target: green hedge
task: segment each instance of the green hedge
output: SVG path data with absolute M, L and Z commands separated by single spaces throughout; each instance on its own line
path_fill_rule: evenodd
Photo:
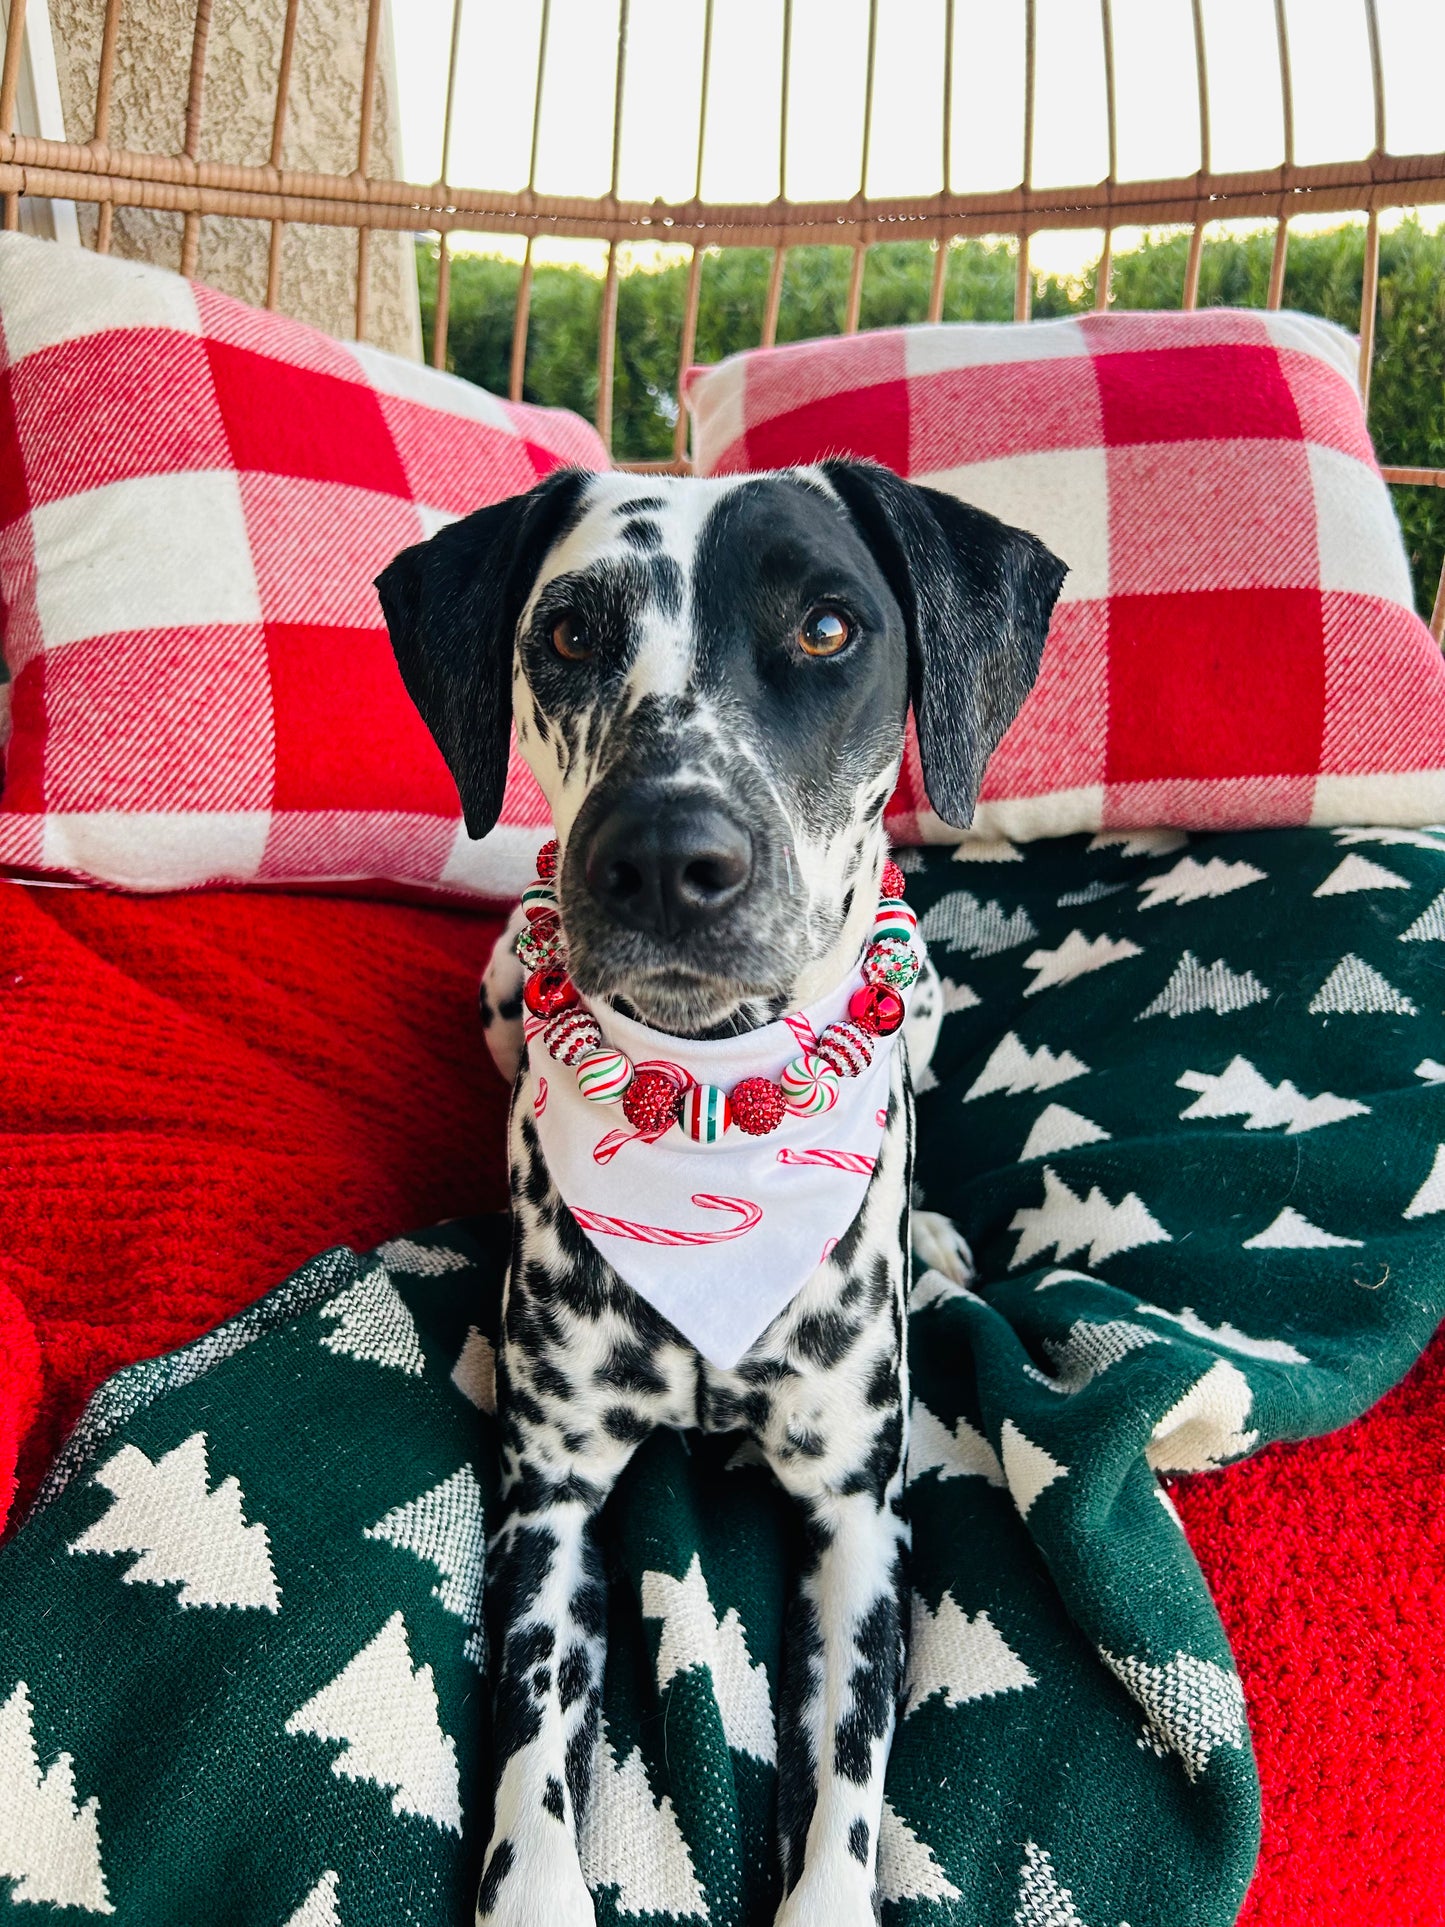
M 1382 463 L 1445 467 L 1445 232 L 1428 233 L 1412 220 L 1382 236 L 1376 349 L 1369 424 Z M 619 277 L 614 443 L 621 459 L 667 458 L 672 449 L 677 361 L 687 270 L 680 264 Z M 582 267 L 541 267 L 534 274 L 525 398 L 594 416 L 597 396 L 596 350 L 603 283 Z M 447 366 L 489 390 L 506 393 L 519 265 L 494 257 L 454 253 Z M 766 249 L 711 251 L 704 260 L 696 358 L 705 363 L 757 344 L 772 254 Z M 1286 305 L 1357 326 L 1363 268 L 1364 229 L 1350 226 L 1291 238 L 1284 295 Z M 777 329 L 780 342 L 832 334 L 842 329 L 851 255 L 849 248 L 794 249 L 787 258 Z M 870 249 L 862 294 L 861 325 L 867 329 L 925 319 L 934 259 L 927 244 L 897 242 Z M 967 241 L 950 247 L 943 316 L 950 320 L 1006 320 L 1012 312 L 1016 256 L 1010 242 Z M 1201 263 L 1199 305 L 1264 306 L 1272 251 L 1272 231 L 1207 241 Z M 1136 309 L 1177 307 L 1184 278 L 1187 236 L 1177 234 L 1145 241 L 1114 259 L 1113 305 Z M 1445 489 L 1394 489 L 1422 614 L 1432 607 L 1445 547 Z M 1032 305 L 1039 318 L 1088 311 L 1094 303 L 1093 271 L 1076 281 L 1035 274 Z M 421 240 L 416 247 L 424 333 L 430 355 L 437 280 L 436 245 Z

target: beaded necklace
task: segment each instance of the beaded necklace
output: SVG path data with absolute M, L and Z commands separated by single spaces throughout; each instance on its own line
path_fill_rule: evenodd
M 675 1125 L 698 1144 L 718 1144 L 730 1129 L 761 1138 L 778 1129 L 789 1116 L 814 1116 L 831 1109 L 839 1097 L 840 1079 L 857 1077 L 871 1063 L 875 1040 L 895 1033 L 907 1014 L 903 995 L 917 979 L 921 965 L 913 941 L 918 919 L 904 899 L 903 873 L 891 858 L 884 866 L 881 897 L 846 1019 L 828 1025 L 816 1038 L 787 1016 L 783 1019 L 805 1045 L 774 1079 L 751 1075 L 727 1090 L 699 1082 L 675 1064 L 633 1064 L 624 1052 L 608 1045 L 599 1023 L 568 976 L 556 887 L 558 847 L 554 838 L 539 851 L 536 880 L 521 894 L 526 923 L 516 939 L 515 952 L 529 974 L 524 987 L 524 1032 L 529 1042 L 538 1035 L 551 1058 L 573 1071 L 581 1094 L 596 1105 L 618 1104 L 640 1137 L 654 1143 Z

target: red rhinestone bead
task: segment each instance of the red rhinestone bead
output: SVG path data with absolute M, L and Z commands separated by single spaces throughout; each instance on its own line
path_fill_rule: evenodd
M 848 1010 L 849 1017 L 862 1028 L 873 1035 L 886 1036 L 898 1030 L 904 1020 L 906 1009 L 903 999 L 896 991 L 885 987 L 866 985 L 855 991 L 850 999 Z
M 882 898 L 895 900 L 903 898 L 905 891 L 905 879 L 904 874 L 896 861 L 890 858 L 886 861 L 882 875 L 880 894 Z
M 732 1091 L 729 1099 L 734 1126 L 746 1134 L 764 1136 L 776 1129 L 786 1115 L 786 1100 L 783 1092 L 777 1084 L 763 1077 L 751 1077 L 741 1081 Z
M 543 845 L 537 856 L 537 876 L 544 881 L 555 878 L 558 856 L 558 841 L 554 838 Z
M 525 1007 L 537 1017 L 547 1018 L 580 1002 L 579 994 L 565 970 L 555 966 L 536 971 L 527 979 L 523 993 Z
M 659 1135 L 678 1118 L 682 1093 L 676 1082 L 663 1071 L 655 1069 L 640 1069 L 635 1075 L 622 1100 L 622 1109 L 629 1122 L 644 1135 Z

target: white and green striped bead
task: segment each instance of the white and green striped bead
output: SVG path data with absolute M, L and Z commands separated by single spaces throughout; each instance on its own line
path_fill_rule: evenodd
M 623 1052 L 607 1046 L 600 1046 L 586 1052 L 578 1061 L 575 1067 L 579 1090 L 590 1101 L 601 1104 L 619 1103 L 634 1079 L 633 1065 Z
M 731 1123 L 730 1109 L 727 1094 L 716 1086 L 696 1084 L 688 1088 L 683 1098 L 681 1120 L 684 1129 L 693 1140 L 702 1144 L 715 1144 L 721 1139 Z
M 917 930 L 917 915 L 906 902 L 896 899 L 884 899 L 880 903 L 876 912 L 872 934 L 872 942 L 887 938 L 910 944 Z
M 529 921 L 556 913 L 558 908 L 557 893 L 551 882 L 537 881 L 526 886 L 521 895 L 521 905 Z

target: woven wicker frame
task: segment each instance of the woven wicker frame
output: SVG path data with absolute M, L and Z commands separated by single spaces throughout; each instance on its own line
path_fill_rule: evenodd
M 1392 210 L 1445 203 L 1445 153 L 1401 156 L 1389 152 L 1376 0 L 1360 0 L 1368 32 L 1374 107 L 1374 150 L 1361 161 L 1299 166 L 1294 159 L 1294 103 L 1286 0 L 1258 0 L 1273 7 L 1284 127 L 1284 163 L 1256 173 L 1213 173 L 1203 0 L 1192 0 L 1201 168 L 1187 178 L 1119 182 L 1111 0 L 1100 0 L 1110 168 L 1105 180 L 1064 189 L 1033 187 L 1037 0 L 1025 0 L 1025 81 L 1020 184 L 1009 192 L 881 200 L 860 191 L 846 202 L 808 203 L 786 197 L 786 167 L 793 4 L 783 0 L 782 84 L 778 118 L 781 196 L 767 205 L 712 204 L 701 199 L 715 0 L 706 0 L 693 199 L 681 204 L 621 201 L 617 194 L 630 0 L 622 0 L 614 77 L 610 192 L 596 200 L 537 194 L 534 187 L 544 84 L 551 45 L 549 0 L 543 0 L 528 187 L 513 195 L 453 184 L 448 176 L 463 0 L 453 0 L 440 181 L 426 184 L 371 176 L 371 137 L 385 0 L 368 0 L 355 170 L 347 175 L 295 171 L 281 167 L 299 0 L 285 0 L 269 160 L 253 167 L 207 163 L 203 153 L 205 70 L 213 0 L 196 5 L 182 149 L 178 154 L 114 149 L 107 143 L 122 0 L 107 0 L 91 140 L 80 144 L 28 138 L 14 131 L 26 0 L 10 0 L 10 25 L 0 83 L 0 187 L 6 227 L 18 225 L 18 197 L 27 194 L 99 205 L 96 248 L 107 252 L 116 205 L 172 210 L 184 215 L 179 268 L 194 273 L 202 215 L 237 216 L 271 223 L 267 306 L 279 304 L 281 230 L 290 223 L 354 228 L 357 238 L 355 332 L 366 333 L 369 236 L 376 229 L 431 231 L 441 238 L 433 361 L 445 364 L 450 288 L 448 237 L 455 230 L 517 235 L 527 242 L 514 315 L 510 391 L 519 399 L 525 378 L 534 240 L 539 236 L 581 237 L 608 244 L 598 347 L 598 429 L 611 447 L 620 243 L 651 239 L 692 248 L 679 343 L 679 378 L 693 357 L 705 248 L 767 246 L 774 250 L 760 340 L 768 346 L 776 335 L 786 251 L 796 246 L 846 244 L 853 250 L 843 332 L 858 328 L 867 248 L 876 241 L 924 240 L 937 246 L 927 319 L 942 315 L 947 240 L 966 235 L 1013 236 L 1018 244 L 1014 318 L 1029 319 L 1031 235 L 1046 229 L 1103 228 L 1098 304 L 1108 305 L 1114 229 L 1183 222 L 1191 227 L 1181 305 L 1196 306 L 1205 227 L 1212 221 L 1254 217 L 1276 224 L 1267 305 L 1281 305 L 1291 220 L 1310 213 L 1355 212 L 1367 217 L 1360 331 L 1360 383 L 1368 397 L 1378 284 L 1380 214 Z M 950 182 L 955 0 L 946 0 L 941 147 L 944 183 Z M 879 0 L 870 0 L 860 183 L 869 176 Z M 1445 487 L 1445 468 L 1386 468 L 1394 484 Z M 629 465 L 686 472 L 686 417 L 680 411 L 671 462 Z M 1437 639 L 1445 638 L 1444 572 L 1431 623 Z

